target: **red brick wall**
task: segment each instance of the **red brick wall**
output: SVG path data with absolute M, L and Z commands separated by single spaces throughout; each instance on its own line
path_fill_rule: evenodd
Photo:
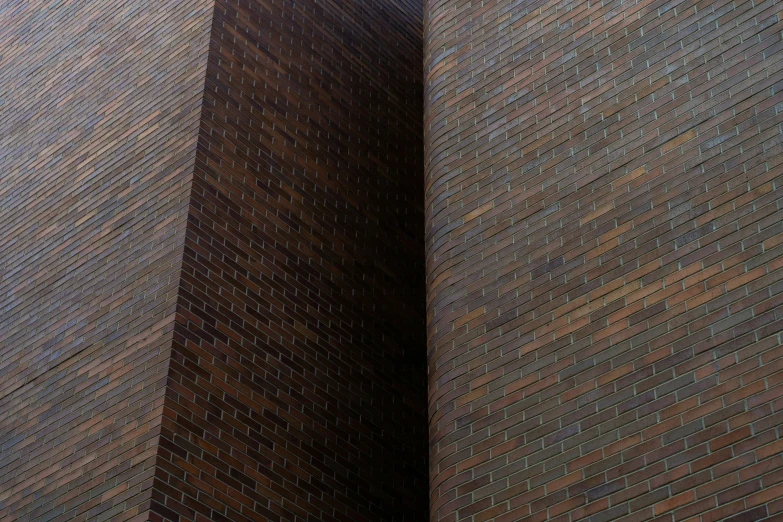
M 0 5 L 0 520 L 126 520 L 137 514 L 146 521 L 163 400 L 163 384 L 170 352 L 190 178 L 193 170 L 211 17 L 210 1 L 125 2 L 121 1 L 57 2 L 10 0 Z
M 783 509 L 783 346 L 783 237 L 781 137 L 783 68 L 779 2 L 677 1 L 430 1 L 425 3 L 425 157 L 431 496 L 431 520 L 510 521 L 779 520 Z
M 156 486 L 154 512 L 167 519 L 230 521 L 420 521 L 427 517 L 427 478 L 422 159 L 421 6 L 413 2 L 358 1 L 288 2 L 219 0 L 216 7 L 186 245 L 177 329 L 164 420 L 159 482 Z

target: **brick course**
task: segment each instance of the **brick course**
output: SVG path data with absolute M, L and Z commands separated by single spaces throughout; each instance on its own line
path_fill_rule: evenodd
M 755 520 L 780 518 L 783 370 L 781 345 L 783 258 L 781 134 L 781 24 L 779 2 L 678 1 L 530 2 L 432 0 L 425 3 L 425 176 L 430 434 L 431 520 L 555 520 Z

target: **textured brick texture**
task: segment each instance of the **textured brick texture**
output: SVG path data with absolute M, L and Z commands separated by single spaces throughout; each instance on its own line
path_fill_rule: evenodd
M 415 2 L 355 1 L 290 2 L 217 0 L 216 5 L 186 243 L 170 381 L 164 413 L 157 512 L 169 519 L 231 521 L 331 521 L 422 520 L 427 518 L 426 351 L 424 306 L 422 94 L 422 12 Z
M 780 335 L 783 324 L 783 206 L 781 4 L 774 1 L 481 1 L 428 0 L 425 4 L 425 157 L 431 521 L 719 520 L 750 521 L 783 519 L 783 351 Z
M 783 4 L 775 1 L 425 1 L 349 0 L 304 1 L 235 0 L 43 2 L 10 0 L 0 5 L 0 520 L 327 521 L 426 520 L 441 521 L 746 521 L 783 519 L 783 92 Z
M 140 2 L 111 1 L 61 2 L 8 0 L 0 3 L 0 520 L 123 520 L 135 517 L 146 520 L 161 422 L 165 380 L 173 334 L 176 295 L 187 221 L 189 182 L 194 166 L 213 5 L 207 0 Z
M 331 521 L 422 520 L 427 514 L 426 358 L 423 217 L 422 74 L 422 10 L 417 2 L 101 1 L 85 2 L 6 2 L 0 6 L 0 441 L 0 520 L 230 520 Z

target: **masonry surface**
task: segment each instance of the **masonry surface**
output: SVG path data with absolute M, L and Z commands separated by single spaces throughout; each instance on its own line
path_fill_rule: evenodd
M 380 0 L 228 0 L 55 2 L 11 0 L 0 5 L 0 520 L 233 521 L 646 521 L 783 520 L 783 45 L 783 5 L 778 1 L 710 1 Z
M 207 62 L 212 7 L 208 1 L 139 3 L 116 0 L 53 3 L 42 1 L 4 2 L 0 10 L 0 400 L 0 517 L 4 520 L 147 520 L 175 320 L 176 302 Z
M 201 516 L 213 520 L 298 520 L 327 521 L 420 520 L 427 517 L 427 463 L 422 172 L 421 5 L 362 0 L 295 3 L 218 1 L 215 6 L 200 133 L 189 210 L 167 401 L 165 405 L 157 490 L 164 494 L 157 512 L 169 518 Z
M 425 180 L 432 521 L 717 520 L 748 521 L 783 519 L 783 346 L 783 217 L 781 4 L 774 1 L 459 1 L 429 0 L 425 5 Z
M 325 521 L 420 520 L 427 517 L 426 359 L 424 307 L 422 92 L 422 11 L 415 2 L 113 1 L 88 2 L 10 1 L 0 6 L 0 474 L 0 520 L 242 520 Z

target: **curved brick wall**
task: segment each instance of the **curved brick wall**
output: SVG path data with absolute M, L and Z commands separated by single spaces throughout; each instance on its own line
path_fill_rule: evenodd
M 783 161 L 782 156 L 783 46 L 778 2 L 676 1 L 586 2 L 429 0 L 425 5 L 425 175 L 430 433 L 431 521 L 508 521 L 777 520 L 783 510 L 783 352 L 780 335 L 783 324 Z

